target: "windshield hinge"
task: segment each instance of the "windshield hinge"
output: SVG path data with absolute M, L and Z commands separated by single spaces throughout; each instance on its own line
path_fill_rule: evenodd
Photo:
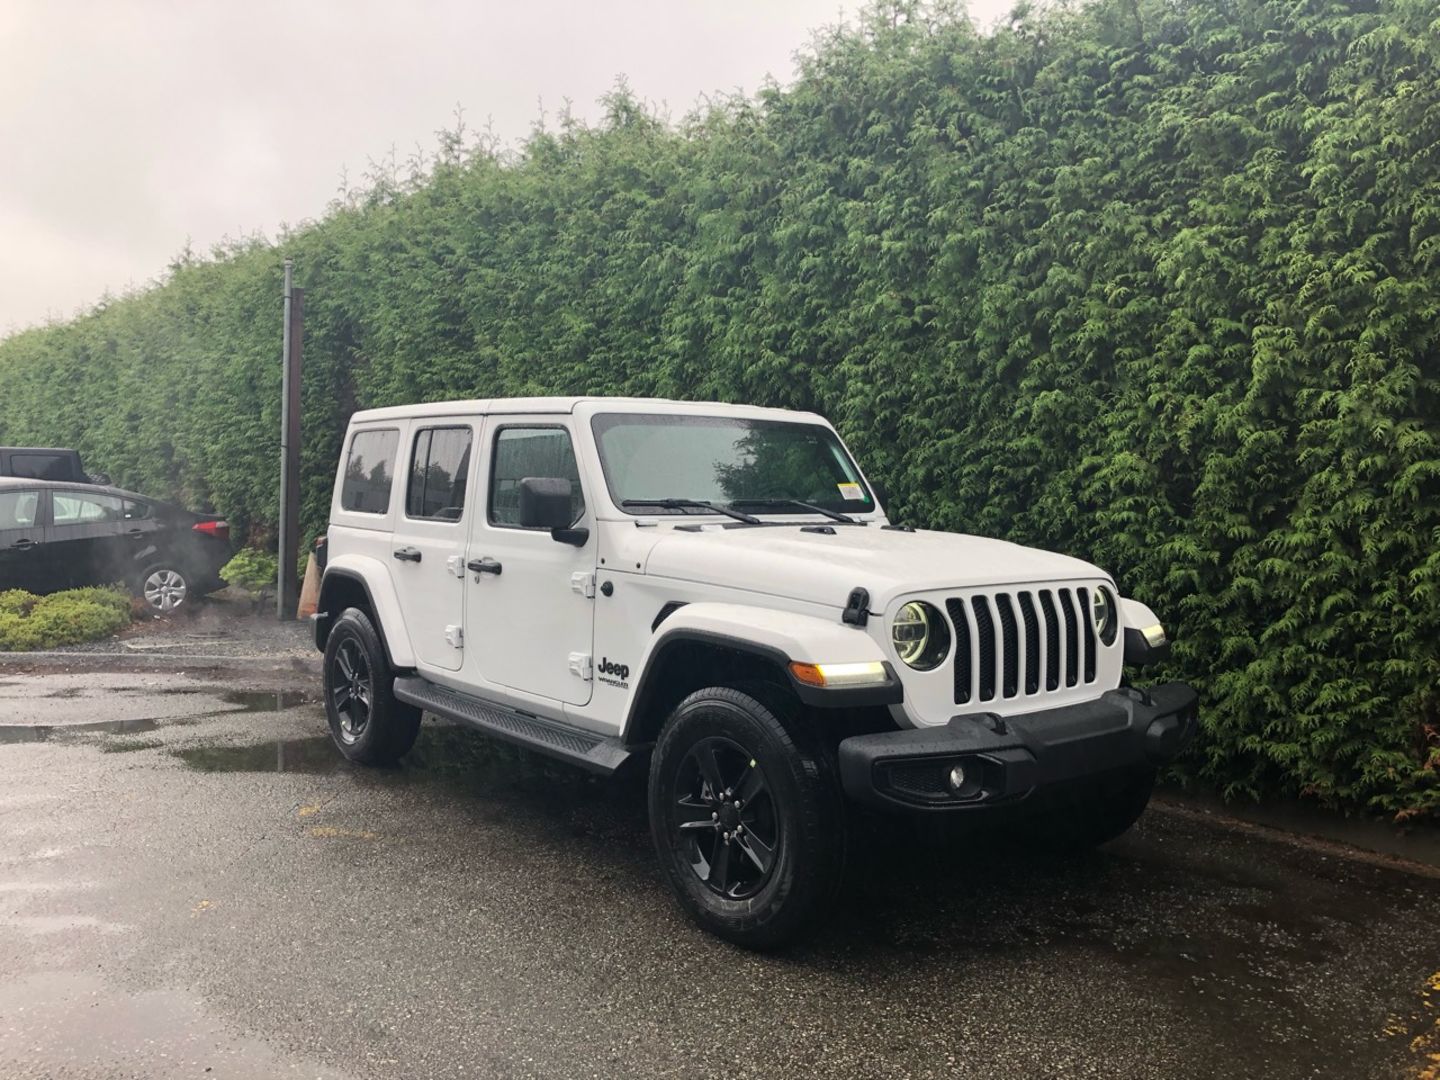
M 574 572 L 570 579 L 572 591 L 588 598 L 594 598 L 596 591 L 596 576 L 594 572 Z
M 842 622 L 846 624 L 863 627 L 868 623 L 870 598 L 868 591 L 862 587 L 857 587 L 850 593 L 842 613 Z

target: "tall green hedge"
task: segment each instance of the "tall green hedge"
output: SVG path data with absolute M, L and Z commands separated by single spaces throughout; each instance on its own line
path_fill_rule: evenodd
M 1440 809 L 1440 113 L 1440 23 L 1432 0 L 1101 0 L 1081 10 L 1018 14 L 988 37 L 945 6 L 886 2 L 849 30 L 821 33 L 791 86 L 711 105 L 675 127 L 660 122 L 621 87 L 594 128 L 565 118 L 508 155 L 448 134 L 431 161 L 384 173 L 275 245 L 255 239 L 173 265 L 160 286 L 0 343 L 0 442 L 71 443 L 126 485 L 212 505 L 261 536 L 274 521 L 281 255 L 293 256 L 307 295 L 304 506 L 309 529 L 321 528 L 343 425 L 355 407 L 469 395 L 593 392 L 729 399 L 817 409 L 834 418 L 907 520 L 1064 549 L 1094 559 L 1165 616 L 1179 639 L 1172 670 L 1204 688 L 1206 732 L 1192 769 L 1233 792 L 1285 791 L 1408 814 Z

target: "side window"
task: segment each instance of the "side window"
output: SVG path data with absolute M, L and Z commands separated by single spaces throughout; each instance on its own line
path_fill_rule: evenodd
M 7 491 L 0 494 L 0 530 L 28 528 L 35 526 L 37 518 L 39 499 L 38 491 Z
M 57 526 L 68 525 L 105 523 L 123 520 L 123 500 L 117 497 L 99 494 L 77 492 L 53 491 L 52 496 L 53 524 Z
M 455 522 L 462 518 L 466 498 L 471 451 L 472 434 L 468 427 L 423 429 L 416 435 L 406 498 L 406 513 L 408 517 Z
M 124 518 L 128 521 L 146 520 L 153 516 L 153 509 L 150 504 L 127 499 L 124 502 Z
M 346 459 L 341 495 L 341 508 L 347 511 L 382 515 L 388 512 L 392 485 L 392 478 L 399 434 L 396 429 L 360 431 L 353 435 Z
M 572 523 L 584 514 L 584 499 L 570 433 L 561 427 L 507 427 L 497 431 L 489 494 L 489 522 L 498 525 L 519 526 L 519 481 L 526 478 L 566 478 L 572 482 Z

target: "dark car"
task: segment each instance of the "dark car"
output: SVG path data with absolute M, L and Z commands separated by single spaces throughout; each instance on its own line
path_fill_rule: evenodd
M 0 589 L 20 588 L 39 594 L 75 587 L 121 583 L 158 612 L 171 614 L 192 598 L 221 588 L 219 570 L 231 555 L 228 524 L 219 517 L 195 513 L 142 495 L 110 487 L 0 476 Z

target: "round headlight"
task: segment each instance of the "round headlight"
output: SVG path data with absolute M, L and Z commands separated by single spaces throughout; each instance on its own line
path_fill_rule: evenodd
M 944 660 L 950 648 L 950 633 L 943 616 L 931 605 L 916 600 L 905 604 L 896 615 L 891 625 L 892 642 L 899 658 L 907 665 L 918 670 L 931 670 Z
M 1118 614 L 1115 599 L 1108 588 L 1101 586 L 1092 592 L 1092 617 L 1096 633 L 1105 645 L 1112 645 L 1116 639 L 1118 631 Z

